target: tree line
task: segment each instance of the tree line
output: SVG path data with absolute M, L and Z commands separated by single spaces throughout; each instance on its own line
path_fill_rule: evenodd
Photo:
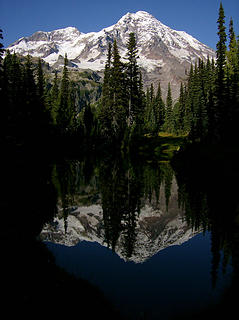
M 200 60 L 190 69 L 187 81 L 181 84 L 179 99 L 173 104 L 170 82 L 165 102 L 162 98 L 161 88 L 159 83 L 156 91 L 153 85 L 144 92 L 141 72 L 137 62 L 138 52 L 135 34 L 131 32 L 127 44 L 127 53 L 123 63 L 119 51 L 116 40 L 109 42 L 107 58 L 105 66 L 101 97 L 96 104 L 86 104 L 81 110 L 76 102 L 77 93 L 70 80 L 69 73 L 67 55 L 65 57 L 62 75 L 60 80 L 56 71 L 52 84 L 47 80 L 42 69 L 42 61 L 39 59 L 37 68 L 33 68 L 33 64 L 30 55 L 23 64 L 17 55 L 7 52 L 3 60 L 3 47 L 1 43 L 0 52 L 1 65 L 0 70 L 0 98 L 3 103 L 1 122 L 1 138 L 13 140 L 23 140 L 27 137 L 46 137 L 50 136 L 63 137 L 100 137 L 107 140 L 121 140 L 127 137 L 136 135 L 141 136 L 148 134 L 156 136 L 162 131 L 178 135 L 185 135 L 193 142 L 199 142 L 203 141 L 216 142 L 235 136 L 239 115 L 239 43 L 234 32 L 232 19 L 230 20 L 229 33 L 229 45 L 227 49 L 227 40 L 224 10 L 221 3 L 219 11 L 218 26 L 219 40 L 217 44 L 216 61 L 208 59 L 206 61 Z
M 170 82 L 165 102 L 162 98 L 161 88 L 159 83 L 156 93 L 153 84 L 143 92 L 142 77 L 137 64 L 137 48 L 134 34 L 130 34 L 130 38 L 128 42 L 128 62 L 124 65 L 120 59 L 116 41 L 113 46 L 109 45 L 108 58 L 106 64 L 102 98 L 99 115 L 101 129 L 106 136 L 122 136 L 126 129 L 138 133 L 156 135 L 161 131 L 179 135 L 187 135 L 190 142 L 220 142 L 235 137 L 236 129 L 239 118 L 239 41 L 236 37 L 233 26 L 233 19 L 230 20 L 229 31 L 229 44 L 227 49 L 227 39 L 224 10 L 220 3 L 218 22 L 218 33 L 219 39 L 216 52 L 216 62 L 208 57 L 207 61 L 199 60 L 190 68 L 187 81 L 181 84 L 179 99 L 173 104 Z
M 219 40 L 217 44 L 216 57 L 216 61 L 207 59 L 207 62 L 200 60 L 191 68 L 187 84 L 184 88 L 181 87 L 180 95 L 178 103 L 179 115 L 184 114 L 185 118 L 184 125 L 184 130 L 188 131 L 190 141 L 195 142 L 220 142 L 235 138 L 239 116 L 239 38 L 237 41 L 233 26 L 233 19 L 230 20 L 229 31 L 229 44 L 227 49 L 227 39 L 224 10 L 221 3 L 219 11 L 218 24 L 218 32 Z

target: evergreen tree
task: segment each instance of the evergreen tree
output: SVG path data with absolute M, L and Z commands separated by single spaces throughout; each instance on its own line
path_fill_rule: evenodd
M 35 81 L 34 72 L 31 58 L 28 54 L 27 58 L 23 71 L 23 89 L 24 87 L 23 95 L 23 99 L 22 104 L 20 108 L 22 113 L 23 118 L 21 124 L 23 129 L 23 133 L 25 130 L 24 136 L 32 135 L 32 137 L 37 135 L 37 124 L 39 119 L 38 118 L 38 104 L 37 89 Z
M 136 121 L 137 121 L 138 116 L 142 111 L 137 109 L 139 109 L 139 69 L 137 64 L 138 52 L 136 44 L 135 34 L 134 33 L 130 33 L 129 38 L 127 45 L 127 50 L 128 48 L 127 54 L 128 62 L 126 65 L 126 77 L 128 93 L 128 118 L 127 120 L 128 126 L 132 126 L 132 124 Z
M 211 142 L 215 140 L 215 134 L 216 114 L 216 107 L 214 94 L 215 92 L 215 64 L 213 59 L 211 63 L 210 64 L 209 58 L 207 64 L 208 83 L 207 102 L 207 109 L 208 127 L 207 140 Z
M 50 91 L 49 103 L 49 107 L 53 121 L 53 124 L 56 124 L 56 120 L 58 111 L 59 103 L 59 85 L 58 80 L 57 71 L 55 71 L 55 77 L 54 75 L 53 85 Z
M 5 102 L 3 91 L 3 87 L 4 85 L 3 81 L 4 81 L 3 73 L 3 69 L 2 62 L 3 58 L 2 58 L 4 51 L 3 47 L 4 47 L 1 41 L 3 38 L 2 34 L 2 30 L 0 28 L 0 98 L 1 104 L 5 107 L 7 106 L 4 106 Z M 0 139 L 2 136 L 2 131 L 4 134 L 4 126 L 3 128 L 2 123 L 0 123 Z M 1 111 L 3 119 L 3 124 L 6 120 L 4 116 L 4 113 Z
M 112 137 L 113 133 L 112 131 L 113 111 L 113 100 L 112 79 L 112 45 L 109 41 L 107 59 L 104 72 L 104 79 L 102 89 L 102 100 L 100 106 L 99 117 L 101 129 L 102 134 L 106 137 L 108 138 Z
M 217 44 L 217 49 L 216 53 L 217 57 L 216 65 L 217 63 L 216 88 L 216 93 L 217 115 L 217 121 L 216 125 L 218 129 L 218 133 L 217 134 L 219 139 L 222 138 L 222 132 L 225 131 L 225 125 L 227 122 L 228 114 L 226 108 L 226 82 L 225 84 L 226 76 L 226 42 L 227 38 L 226 33 L 224 9 L 223 8 L 222 3 L 220 3 L 219 16 L 217 21 L 218 25 L 218 32 L 219 40 Z
M 181 82 L 180 90 L 180 94 L 178 104 L 178 110 L 177 125 L 177 129 L 178 133 L 182 133 L 185 132 L 185 119 L 186 115 L 185 112 L 186 106 L 185 93 L 184 88 L 182 83 Z
M 37 74 L 37 89 L 38 99 L 39 99 L 41 103 L 45 103 L 44 99 L 45 89 L 45 81 L 43 73 L 41 60 L 39 57 L 38 61 Z
M 123 71 L 124 70 L 124 66 L 121 61 L 116 40 L 115 39 L 113 46 L 113 54 L 112 73 L 112 77 L 111 82 L 112 86 L 113 108 L 112 112 L 113 116 L 112 123 L 113 135 L 118 138 L 122 138 L 124 134 L 127 122 L 128 111 L 127 100 L 125 78 Z
M 235 108 L 234 104 L 236 103 L 237 99 L 237 93 L 239 89 L 238 83 L 239 79 L 239 73 L 238 54 L 237 50 L 238 52 L 236 37 L 233 26 L 233 21 L 234 20 L 230 19 L 229 32 L 229 37 L 230 41 L 229 42 L 229 51 L 227 52 L 228 68 L 228 77 L 229 83 L 228 88 L 229 92 L 228 93 L 229 99 L 234 108 Z
M 48 135 L 49 134 L 50 126 L 52 123 L 52 116 L 49 108 L 47 108 L 46 98 L 45 81 L 45 80 L 42 68 L 42 63 L 40 57 L 38 61 L 38 62 L 36 82 L 37 96 L 38 119 L 39 132 L 41 132 L 43 136 L 44 135 Z
M 144 124 L 144 118 L 146 107 L 146 100 L 145 93 L 143 87 L 142 73 L 140 71 L 139 74 L 139 91 L 138 96 L 139 94 L 138 103 L 138 111 L 136 120 L 137 124 L 139 124 L 141 129 L 143 130 Z M 141 132 L 142 134 L 142 131 Z
M 2 122 L 1 127 L 3 134 L 7 136 L 15 135 L 17 131 L 17 126 L 22 122 L 23 118 L 23 114 L 19 113 L 21 110 L 23 99 L 20 98 L 20 93 L 22 86 L 22 71 L 18 60 L 15 54 L 11 55 L 8 49 L 2 65 L 1 92 L 2 104 L 5 108 L 2 108 L 1 117 Z M 19 122 L 16 121 L 19 116 Z
M 68 70 L 67 65 L 68 67 L 68 62 L 67 55 L 65 55 L 63 72 L 59 96 L 59 106 L 56 121 L 57 119 L 57 125 L 61 133 L 70 133 L 71 126 L 72 122 L 72 114 L 70 105 L 70 84 Z
M 146 103 L 144 118 L 144 126 L 146 131 L 149 131 L 150 129 L 150 122 L 151 108 L 150 91 L 149 87 L 147 87 L 146 92 L 146 98 L 145 96 L 146 100 L 145 99 Z
M 70 81 L 69 90 L 69 105 L 70 121 L 70 125 L 71 133 L 76 133 L 78 129 L 79 125 L 79 121 L 78 117 L 79 113 L 79 106 L 77 102 L 76 101 L 76 94 L 75 85 L 73 81 Z
M 155 99 L 155 110 L 156 128 L 156 129 L 158 133 L 161 129 L 164 123 L 165 119 L 165 106 L 164 102 L 162 98 L 161 87 L 160 82 L 159 82 L 157 91 Z
M 92 131 L 94 124 L 94 118 L 90 105 L 87 105 L 84 111 L 84 119 L 85 133 L 87 137 L 90 137 L 92 133 Z
M 168 84 L 168 89 L 166 103 L 166 111 L 165 118 L 164 129 L 168 132 L 172 132 L 174 128 L 173 121 L 173 104 L 171 92 L 171 86 L 169 82 Z
M 154 103 L 155 105 L 155 98 L 154 87 L 152 83 L 150 87 L 151 88 L 147 88 L 146 97 L 146 101 L 145 120 L 145 126 L 147 131 L 152 134 L 155 134 L 156 130 L 155 110 Z
M 4 47 L 1 41 L 3 38 L 2 32 L 3 33 L 2 29 L 0 29 L 0 65 L 1 63 L 3 58 L 4 50 L 5 52 Z

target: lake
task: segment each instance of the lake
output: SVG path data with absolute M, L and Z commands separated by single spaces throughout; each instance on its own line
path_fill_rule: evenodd
M 215 315 L 219 316 L 231 310 L 234 305 L 233 297 L 238 275 L 238 241 L 239 237 L 238 202 L 238 190 L 235 186 L 237 172 L 232 165 L 229 170 L 227 162 L 223 168 L 222 162 L 198 168 L 198 164 L 189 159 L 172 163 L 159 159 L 148 159 L 144 157 L 133 157 L 120 153 L 116 155 L 112 153 L 102 156 L 93 156 L 70 159 L 25 159 L 21 161 L 11 161 L 6 164 L 3 174 L 4 191 L 1 203 L 4 229 L 1 233 L 2 241 L 5 245 L 3 264 L 9 279 L 6 289 L 6 300 L 11 305 L 15 305 L 24 313 L 29 312 L 32 307 L 39 312 L 50 308 L 54 314 L 78 310 L 90 318 L 98 316 L 131 319 L 165 319 L 196 318 Z

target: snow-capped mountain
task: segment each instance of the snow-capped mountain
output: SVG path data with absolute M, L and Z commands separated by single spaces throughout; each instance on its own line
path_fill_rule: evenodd
M 135 32 L 138 48 L 139 59 L 138 62 L 142 69 L 145 82 L 156 82 L 160 80 L 163 87 L 167 87 L 169 80 L 173 86 L 176 85 L 185 78 L 185 70 L 189 69 L 191 63 L 193 63 L 199 58 L 204 59 L 215 56 L 215 52 L 211 49 L 183 31 L 176 31 L 163 24 L 150 14 L 143 11 L 139 11 L 136 13 L 128 13 L 121 18 L 115 25 L 108 27 L 98 32 L 82 33 L 74 27 L 70 27 L 49 32 L 38 31 L 29 37 L 24 37 L 13 43 L 8 49 L 22 55 L 29 54 L 36 57 L 40 57 L 53 66 L 57 66 L 62 62 L 62 58 L 67 52 L 68 58 L 75 67 L 97 71 L 104 69 L 108 47 L 108 43 L 116 39 L 122 57 L 125 55 L 127 42 L 131 32 Z
M 179 245 L 187 241 L 198 233 L 191 228 L 184 219 L 184 215 L 182 210 L 178 208 L 178 200 L 177 185 L 174 178 L 172 185 L 170 200 L 167 211 L 165 200 L 165 191 L 161 189 L 159 201 L 159 205 L 145 204 L 140 213 L 137 219 L 135 231 L 136 236 L 132 255 L 126 259 L 125 254 L 125 243 L 124 233 L 121 233 L 118 239 L 115 250 L 118 255 L 125 260 L 133 261 L 136 263 L 142 263 L 160 251 L 172 245 Z M 82 241 L 96 242 L 106 247 L 103 212 L 101 203 L 88 206 L 81 206 L 73 208 L 72 212 L 67 219 L 67 229 L 63 217 L 59 216 L 54 219 L 53 223 L 45 225 L 41 233 L 42 240 L 60 244 L 67 246 L 73 246 Z

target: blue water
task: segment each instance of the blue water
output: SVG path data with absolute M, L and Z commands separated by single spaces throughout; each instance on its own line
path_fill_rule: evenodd
M 223 288 L 229 284 L 231 271 L 229 266 L 225 275 L 219 272 L 216 288 L 212 288 L 211 279 L 211 264 L 212 256 L 210 250 L 210 232 L 205 234 L 200 234 L 179 246 L 174 246 L 166 248 L 158 253 L 150 259 L 143 263 L 137 264 L 133 262 L 126 262 L 117 255 L 107 248 L 95 243 L 83 241 L 73 247 L 68 247 L 51 243 L 47 243 L 48 248 L 52 251 L 56 259 L 57 264 L 76 276 L 83 278 L 98 286 L 113 303 L 124 313 L 128 315 L 134 315 L 135 319 L 147 314 L 149 318 L 156 318 L 160 317 L 166 319 L 175 314 L 183 313 L 192 310 L 204 308 L 216 302 L 219 298 L 223 291 Z

